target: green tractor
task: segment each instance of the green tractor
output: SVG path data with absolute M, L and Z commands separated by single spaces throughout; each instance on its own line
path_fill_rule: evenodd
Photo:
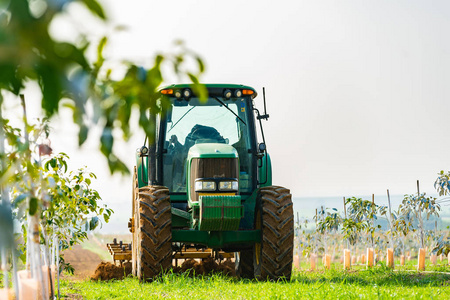
M 137 150 L 133 183 L 132 216 L 129 225 L 132 236 L 132 273 L 141 280 L 151 280 L 165 270 L 172 268 L 173 261 L 182 258 L 205 258 L 210 256 L 216 259 L 234 256 L 236 273 L 240 277 L 267 280 L 290 279 L 293 259 L 293 209 L 290 191 L 285 188 L 272 185 L 271 162 L 265 146 L 261 120 L 269 118 L 265 111 L 262 116 L 252 101 L 258 94 L 249 86 L 225 84 L 207 84 L 208 97 L 205 101 L 198 98 L 189 84 L 178 84 L 161 89 L 161 98 L 158 103 L 165 106 L 164 113 L 154 116 L 156 121 L 154 139 Z M 261 129 L 262 142 L 258 144 L 256 128 L 258 123 Z

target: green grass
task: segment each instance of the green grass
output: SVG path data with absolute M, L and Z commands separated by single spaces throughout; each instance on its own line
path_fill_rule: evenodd
M 122 281 L 98 282 L 83 281 L 79 282 L 63 281 L 62 286 L 62 293 L 66 296 L 80 295 L 88 299 L 206 299 L 345 299 L 450 299 L 450 275 L 441 273 L 424 273 L 400 271 L 392 271 L 383 267 L 379 267 L 371 270 L 347 271 L 336 270 L 312 272 L 306 271 L 296 272 L 290 282 L 262 282 L 243 280 L 221 275 L 190 277 L 184 274 L 166 274 L 153 283 L 140 283 L 134 278 L 129 277 Z

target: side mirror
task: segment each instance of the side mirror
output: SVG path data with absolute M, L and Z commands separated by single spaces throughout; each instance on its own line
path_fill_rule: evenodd
M 266 147 L 265 143 L 260 143 L 258 146 L 259 153 L 260 152 L 264 152 L 266 151 Z
M 142 146 L 139 150 L 139 153 L 141 157 L 143 156 L 147 156 L 149 151 L 149 150 L 146 146 Z
M 262 158 L 264 155 L 265 150 L 266 152 L 266 147 L 265 143 L 260 143 L 258 146 L 258 152 L 257 154 L 258 158 Z

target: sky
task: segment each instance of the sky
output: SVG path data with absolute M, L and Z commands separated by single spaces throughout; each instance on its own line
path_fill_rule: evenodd
M 110 37 L 105 56 L 120 72 L 120 61 L 127 60 L 149 67 L 156 53 L 169 53 L 174 50 L 174 40 L 183 40 L 186 46 L 200 55 L 206 63 L 206 72 L 201 78 L 204 83 L 238 83 L 253 86 L 260 93 L 254 102 L 259 109 L 263 109 L 262 90 L 265 86 L 269 120 L 263 124 L 267 147 L 272 159 L 273 183 L 290 188 L 294 197 L 350 196 L 375 194 L 384 196 L 388 188 L 392 194 L 402 195 L 416 192 L 416 180 L 420 180 L 421 190 L 434 194 L 433 184 L 439 170 L 450 170 L 448 129 L 450 106 L 450 1 L 393 1 L 387 0 L 367 1 L 351 0 L 329 1 L 187 1 L 103 0 L 103 4 L 110 19 L 106 26 L 92 19 L 79 7 L 70 7 L 68 14 L 70 22 L 56 20 L 51 32 L 59 38 L 70 40 L 78 30 L 88 31 L 94 45 L 105 33 Z M 81 150 L 77 148 L 75 127 L 71 124 L 68 112 L 63 111 L 54 121 L 53 149 L 70 154 L 74 166 L 86 166 L 100 177 L 96 184 L 106 202 L 125 215 L 131 192 L 130 177 L 110 176 L 106 163 L 97 150 L 98 129 L 92 128 L 92 136 Z M 116 144 L 116 149 L 131 169 L 134 163 L 134 151 L 143 144 L 142 130 L 135 129 L 136 133 L 130 142 Z M 166 83 L 176 83 L 177 78 L 171 76 Z M 127 30 L 113 30 L 118 25 L 123 25 Z

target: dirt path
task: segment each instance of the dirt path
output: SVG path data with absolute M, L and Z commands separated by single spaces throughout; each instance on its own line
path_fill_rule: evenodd
M 66 262 L 71 264 L 75 268 L 74 275 L 70 278 L 73 280 L 83 280 L 90 277 L 94 272 L 97 267 L 103 260 L 97 254 L 92 252 L 88 250 L 83 249 L 80 245 L 74 245 L 73 249 L 64 251 L 64 258 Z

